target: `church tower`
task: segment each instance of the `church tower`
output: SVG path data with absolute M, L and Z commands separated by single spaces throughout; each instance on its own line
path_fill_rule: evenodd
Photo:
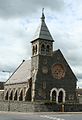
M 54 41 L 51 35 L 45 22 L 44 8 L 42 11 L 41 22 L 36 31 L 32 41 L 31 40 L 32 46 L 32 50 L 31 65 L 31 72 L 33 81 L 31 82 L 34 82 L 34 83 L 31 84 L 35 84 L 35 82 L 34 81 L 36 80 L 33 80 L 37 77 L 33 77 L 36 76 L 37 73 L 41 73 L 42 69 L 43 69 L 44 74 L 45 73 L 47 72 L 47 68 L 46 66 L 47 62 L 47 58 L 52 56 L 53 50 L 53 43 Z M 34 90 L 32 94 L 34 97 L 34 92 L 35 94 Z M 36 85 L 33 85 L 33 90 L 35 89 L 34 86 Z M 44 67 L 45 68 L 41 67 L 44 65 L 43 64 L 45 64 Z M 40 80 L 37 81 L 40 82 Z

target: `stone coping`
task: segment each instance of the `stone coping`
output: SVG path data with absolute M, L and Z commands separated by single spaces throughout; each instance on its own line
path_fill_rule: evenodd
M 0 111 L 0 114 L 3 114 L 1 113 L 6 114 L 26 114 L 31 115 L 29 114 L 41 115 L 54 114 L 54 115 L 57 114 L 82 114 L 82 112 L 18 112 L 6 111 Z

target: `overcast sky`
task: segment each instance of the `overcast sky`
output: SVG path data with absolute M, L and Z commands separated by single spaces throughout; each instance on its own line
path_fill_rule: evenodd
M 46 23 L 53 38 L 55 40 L 54 45 L 54 50 L 59 49 L 61 50 L 67 61 L 78 79 L 78 86 L 82 88 L 82 0 L 0 0 L 0 81 L 6 81 L 6 80 L 9 76 L 9 72 L 2 72 L 5 71 L 9 71 L 12 73 L 22 61 L 24 59 L 30 59 L 31 55 L 31 45 L 30 41 L 31 41 L 36 30 L 40 22 L 40 20 L 42 8 L 45 8 L 45 11 L 44 11 L 46 19 Z

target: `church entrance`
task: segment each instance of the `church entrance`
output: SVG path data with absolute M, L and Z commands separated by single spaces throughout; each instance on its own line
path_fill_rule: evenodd
M 65 99 L 66 95 L 65 90 L 62 88 L 56 89 L 58 88 L 53 88 L 50 93 L 50 99 L 51 101 L 55 101 L 57 103 L 65 103 Z
M 63 92 L 61 90 L 59 93 L 58 99 L 58 103 L 63 103 Z

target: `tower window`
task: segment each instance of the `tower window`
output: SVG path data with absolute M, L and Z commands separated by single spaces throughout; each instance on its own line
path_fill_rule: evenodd
M 32 51 L 33 55 L 37 54 L 37 45 L 35 45 L 34 44 L 33 49 Z
M 35 54 L 37 54 L 37 44 L 35 47 Z
M 34 45 L 33 47 L 33 50 L 32 51 L 34 56 Z
M 47 54 L 50 50 L 50 46 L 48 45 L 47 45 L 46 50 Z
M 45 46 L 46 45 L 42 44 L 41 49 L 41 53 L 44 54 L 45 54 L 46 48 L 45 50 Z

